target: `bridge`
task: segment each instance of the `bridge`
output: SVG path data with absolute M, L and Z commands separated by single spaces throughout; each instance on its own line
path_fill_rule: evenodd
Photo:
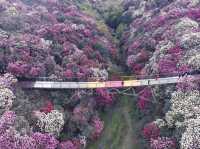
M 180 83 L 185 81 L 186 80 L 182 78 L 184 77 L 177 76 L 173 76 L 175 77 L 156 78 L 152 79 L 127 80 L 123 81 L 103 81 L 85 82 L 67 82 L 49 81 L 20 81 L 19 84 L 22 88 L 43 89 L 86 89 L 105 88 L 124 88 L 128 87 L 147 86 L 156 85 L 171 84 Z M 185 77 L 190 78 L 193 80 L 198 80 L 200 79 L 200 75 L 188 75 Z

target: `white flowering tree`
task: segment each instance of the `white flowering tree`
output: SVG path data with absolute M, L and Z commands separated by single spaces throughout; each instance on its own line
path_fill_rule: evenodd
M 12 84 L 17 82 L 16 78 L 13 76 L 9 74 L 5 74 L 4 76 L 0 77 L 0 113 L 4 112 L 4 111 L 8 110 L 12 107 L 13 101 L 15 97 L 15 96 L 10 88 Z
M 193 91 L 189 91 L 183 92 L 181 91 L 177 91 L 172 94 L 172 98 L 170 99 L 171 105 L 171 110 L 166 113 L 165 118 L 168 127 L 171 128 L 175 128 L 175 135 L 179 140 L 180 138 L 180 143 L 181 149 L 196 149 L 200 148 L 200 134 L 199 136 L 200 128 L 200 92 L 197 90 L 191 90 Z
M 185 132 L 183 133 L 182 138 L 180 143 L 181 147 L 181 149 L 199 149 L 200 147 L 200 118 L 196 119 L 193 119 L 188 122 L 188 126 Z
M 200 95 L 199 91 L 195 90 L 194 90 L 190 92 L 186 92 L 178 91 L 173 93 L 172 96 L 171 101 L 170 99 L 171 105 L 171 109 L 166 115 L 166 120 L 168 123 L 168 125 L 174 125 L 170 122 L 174 122 L 174 124 L 177 122 L 183 122 L 192 118 L 198 117 L 200 114 Z M 182 115 L 183 121 L 181 118 Z
M 48 133 L 55 134 L 53 135 L 59 136 L 59 135 L 63 128 L 64 124 L 64 115 L 60 112 L 57 110 L 52 110 L 50 113 L 46 114 L 43 112 L 38 112 L 40 111 L 35 112 L 35 116 L 37 117 L 37 124 L 41 130 L 42 131 Z

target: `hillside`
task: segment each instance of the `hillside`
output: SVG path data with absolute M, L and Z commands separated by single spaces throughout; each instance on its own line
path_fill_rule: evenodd
M 199 105 L 200 94 L 199 82 L 187 77 L 187 74 L 200 74 L 200 34 L 199 30 L 200 20 L 200 0 L 194 0 L 64 0 L 0 0 L 0 111 L 0 149 L 134 149 L 200 149 L 199 128 L 200 124 Z M 119 80 L 167 77 L 170 76 L 180 76 L 184 81 L 178 84 L 118 89 L 109 89 L 105 88 L 88 90 L 84 89 L 62 90 L 23 89 L 17 82 L 30 80 L 63 81 L 96 81 Z

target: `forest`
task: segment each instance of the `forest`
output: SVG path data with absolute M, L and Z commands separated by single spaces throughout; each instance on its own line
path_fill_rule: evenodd
M 200 74 L 200 0 L 0 0 L 0 149 L 200 149 L 200 79 L 188 78 L 188 74 Z M 136 79 L 161 78 L 179 76 L 182 81 L 175 84 L 169 84 L 123 88 L 71 89 L 27 89 L 20 86 L 20 81 L 33 81 L 42 80 L 65 82 L 118 81 Z

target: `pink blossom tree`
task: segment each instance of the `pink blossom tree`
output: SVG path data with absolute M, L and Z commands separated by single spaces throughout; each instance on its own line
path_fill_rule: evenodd
M 70 69 L 68 69 L 64 72 L 64 76 L 68 79 L 72 79 L 74 74 L 73 73 Z
M 164 76 L 168 75 L 175 74 L 177 73 L 177 69 L 176 62 L 171 59 L 167 58 L 169 59 L 161 59 L 158 64 L 158 68 L 159 66 L 158 70 L 161 75 L 166 75 Z
M 150 145 L 151 149 L 176 149 L 177 145 L 176 147 L 176 143 L 174 139 L 166 137 L 159 137 L 155 139 L 151 139 L 150 141 Z
M 9 72 L 15 75 L 16 76 L 21 76 L 27 74 L 30 67 L 29 65 L 24 63 L 25 62 L 19 61 L 15 61 L 17 62 L 11 63 L 8 64 L 8 68 L 7 68 Z
M 146 139 L 150 140 L 151 139 L 156 139 L 160 134 L 160 130 L 158 126 L 154 123 L 152 122 L 153 123 L 149 123 L 144 126 L 143 131 L 143 135 Z
M 94 129 L 94 131 L 92 133 L 92 137 L 93 139 L 97 139 L 101 134 L 103 130 L 104 126 L 104 122 L 99 119 L 101 118 L 97 117 L 94 117 L 92 120 L 92 125 Z
M 97 102 L 101 105 L 108 105 L 112 104 L 114 96 L 112 96 L 114 95 L 107 90 L 105 89 L 96 89 L 96 94 L 97 92 L 98 97 L 96 97 Z
M 138 93 L 138 100 L 137 104 L 140 110 L 142 111 L 146 110 L 151 101 L 152 97 L 152 93 L 151 88 L 147 87 L 145 88 L 141 91 Z
M 66 140 L 68 141 L 64 141 L 59 144 L 60 149 L 78 149 L 78 147 L 70 140 Z

